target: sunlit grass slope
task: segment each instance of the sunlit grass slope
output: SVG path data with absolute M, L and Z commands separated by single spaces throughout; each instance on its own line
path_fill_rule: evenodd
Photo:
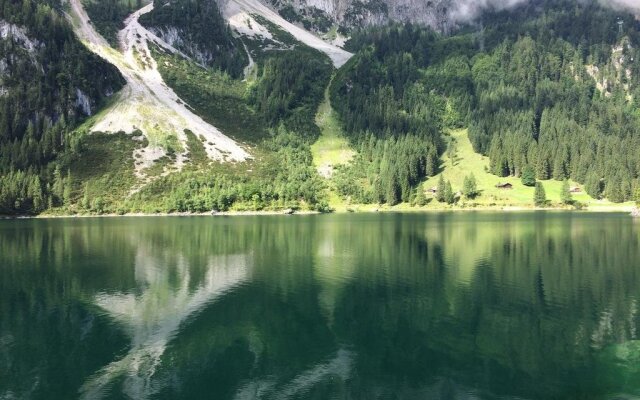
M 533 208 L 534 187 L 523 186 L 519 177 L 498 177 L 487 172 L 489 168 L 489 158 L 475 152 L 469 139 L 467 129 L 452 131 L 450 135 L 451 145 L 454 150 L 445 152 L 442 159 L 441 174 L 445 179 L 451 182 L 454 192 L 462 190 L 463 183 L 465 176 L 474 173 L 481 195 L 472 201 L 463 199 L 459 202 L 458 206 L 470 206 L 474 202 L 480 207 L 487 206 L 504 207 Z M 574 200 L 584 204 L 593 209 L 601 208 L 622 207 L 626 205 L 614 204 L 605 200 L 597 200 L 592 198 L 583 191 L 572 195 Z M 546 192 L 547 198 L 553 205 L 558 205 L 562 202 L 560 197 L 562 181 L 549 180 L 542 182 Z M 437 186 L 440 174 L 427 180 L 423 186 L 424 190 Z M 511 183 L 514 188 L 510 190 L 496 188 L 498 183 Z M 432 200 L 427 207 L 441 207 L 443 206 Z M 575 182 L 570 181 L 571 186 L 583 187 Z M 427 198 L 434 197 L 427 193 Z
M 350 147 L 349 143 L 344 135 L 339 121 L 335 112 L 332 108 L 330 102 L 327 88 L 324 101 L 320 105 L 315 120 L 321 132 L 319 139 L 311 146 L 314 164 L 322 176 L 329 176 L 334 166 L 345 164 L 349 162 L 355 153 Z

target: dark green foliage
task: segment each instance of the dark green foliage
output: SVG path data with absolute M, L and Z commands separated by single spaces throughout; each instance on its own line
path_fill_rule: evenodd
M 613 178 L 606 182 L 605 189 L 605 194 L 607 198 L 611 201 L 615 203 L 620 203 L 624 202 L 627 197 L 625 194 L 622 180 L 617 174 Z
M 378 16 L 378 18 L 385 18 L 388 14 L 388 8 L 385 2 L 381 0 L 367 0 L 363 1 L 355 0 L 350 3 L 343 17 L 343 24 L 341 28 L 342 33 L 347 33 L 349 29 L 345 27 L 363 27 L 364 22 L 362 17 L 365 15 Z
M 225 134 L 239 140 L 254 143 L 258 143 L 268 136 L 268 131 L 264 125 L 262 117 L 248 104 L 246 84 L 237 80 L 232 79 L 229 75 L 218 71 L 213 71 L 205 69 L 176 55 L 170 55 L 157 48 L 152 48 L 153 57 L 157 60 L 159 70 L 165 82 L 205 120 L 218 128 Z
M 416 191 L 416 195 L 414 201 L 415 205 L 419 206 L 421 207 L 426 205 L 427 203 L 427 199 L 425 193 L 423 185 L 419 185 Z
M 82 2 L 85 10 L 95 28 L 109 43 L 113 48 L 118 48 L 118 32 L 124 28 L 124 21 L 131 12 L 142 7 L 141 0 L 87 0 Z
M 534 203 L 537 207 L 541 207 L 546 205 L 547 203 L 546 193 L 543 184 L 540 182 L 536 182 L 535 186 L 534 195 Z
M 100 198 L 103 205 L 103 209 L 116 203 L 127 196 L 136 181 L 133 169 L 134 163 L 133 153 L 136 148 L 148 145 L 146 140 L 133 140 L 132 136 L 121 133 L 113 134 L 93 133 L 83 135 L 75 139 L 74 149 L 65 153 L 57 161 L 61 166 L 61 171 L 70 171 L 71 178 L 67 187 L 67 196 L 71 199 L 63 204 L 69 211 L 74 211 L 72 205 L 80 203 L 86 211 L 92 211 L 92 207 L 96 198 Z
M 175 47 L 191 57 L 197 62 L 203 65 L 226 72 L 235 78 L 241 77 L 244 68 L 248 62 L 247 56 L 240 40 L 233 37 L 231 30 L 221 14 L 215 1 L 201 0 L 154 0 L 154 10 L 141 16 L 140 23 L 158 33 L 161 38 L 170 30 L 176 30 L 179 36 L 178 40 L 172 43 L 168 40 Z
M 0 20 L 6 21 L 27 36 L 28 43 L 18 36 L 0 40 L 0 60 L 8 60 L 2 73 L 1 84 L 4 94 L 0 96 L 0 176 L 3 181 L 2 207 L 0 213 L 36 213 L 49 206 L 55 206 L 63 202 L 65 189 L 61 186 L 61 171 L 54 175 L 55 168 L 50 163 L 59 155 L 70 150 L 71 144 L 67 133 L 86 117 L 86 111 L 95 112 L 105 100 L 107 95 L 119 89 L 125 82 L 115 68 L 91 53 L 77 40 L 66 19 L 56 9 L 60 5 L 55 2 L 27 0 L 23 2 L 1 2 Z
M 289 22 L 302 24 L 306 30 L 325 33 L 330 30 L 333 24 L 330 16 L 324 11 L 313 6 L 301 8 L 298 12 L 291 4 L 287 4 L 278 10 L 280 15 Z
M 560 38 L 574 46 L 580 46 L 584 52 L 591 48 L 595 49 L 600 61 L 606 57 L 607 49 L 601 44 L 612 44 L 619 39 L 617 23 L 619 17 L 623 20 L 627 29 L 623 34 L 631 36 L 635 41 L 638 37 L 633 14 L 619 12 L 609 7 L 601 7 L 599 2 L 590 0 L 576 2 L 563 0 L 538 0 L 525 2 L 520 6 L 511 10 L 485 13 L 480 20 L 485 28 L 482 38 L 482 44 L 487 50 L 497 46 L 506 38 L 513 41 L 525 33 L 531 35 L 540 42 L 550 42 L 556 38 Z
M 561 189 L 561 202 L 564 204 L 571 204 L 573 203 L 573 199 L 569 183 L 567 180 L 564 180 Z
M 384 139 L 378 139 L 374 135 L 370 135 L 368 140 L 363 140 L 356 158 L 349 165 L 339 167 L 334 178 L 338 192 L 344 196 L 348 196 L 354 201 L 364 203 L 386 203 L 392 205 L 402 202 L 409 202 L 415 186 L 424 178 L 432 175 L 433 171 L 429 171 L 429 166 L 435 163 L 432 159 L 437 157 L 434 150 L 434 145 L 421 138 L 412 135 L 403 137 Z
M 606 188 L 605 195 L 618 201 L 631 199 L 631 184 L 640 174 L 640 122 L 637 99 L 640 95 L 640 65 L 629 60 L 640 60 L 640 34 L 632 15 L 601 6 L 594 2 L 569 2 L 557 0 L 540 0 L 509 11 L 487 13 L 482 17 L 484 29 L 481 33 L 469 28 L 445 37 L 412 25 L 383 27 L 355 32 L 347 46 L 358 53 L 337 75 L 332 88 L 332 103 L 340 115 L 348 133 L 356 142 L 369 132 L 382 137 L 411 134 L 435 137 L 438 155 L 442 150 L 439 140 L 441 129 L 470 125 L 469 135 L 476 151 L 490 156 L 490 171 L 499 176 L 522 176 L 524 185 L 535 185 L 535 179 L 573 180 L 585 184 L 592 170 L 602 182 L 591 179 L 590 194 L 600 196 Z M 606 95 L 596 88 L 595 79 L 587 73 L 587 65 L 596 65 L 609 82 Z M 612 48 L 620 45 L 621 36 L 617 34 L 617 18 L 625 20 L 627 44 L 612 62 Z M 626 77 L 620 68 L 629 68 L 630 76 Z
M 574 180 L 585 184 L 590 195 L 598 198 L 603 192 L 602 184 L 609 187 L 604 194 L 613 201 L 622 201 L 631 197 L 630 185 L 640 172 L 640 153 L 634 150 L 640 147 L 640 122 L 635 103 L 627 100 L 623 85 L 626 81 L 617 72 L 609 76 L 611 95 L 604 95 L 596 88 L 594 79 L 587 74 L 587 65 L 596 64 L 602 70 L 616 71 L 611 62 L 611 48 L 619 38 L 615 34 L 617 13 L 594 5 L 570 5 L 547 0 L 554 7 L 545 8 L 539 18 L 531 18 L 542 12 L 527 8 L 531 14 L 525 17 L 518 10 L 512 18 L 521 18 L 524 26 L 548 27 L 545 29 L 525 31 L 515 40 L 504 40 L 491 43 L 492 50 L 476 57 L 472 66 L 475 95 L 470 137 L 476 150 L 491 157 L 491 171 L 500 176 L 521 175 L 525 185 L 532 185 L 531 168 L 538 179 Z M 625 57 L 639 58 L 636 49 L 638 34 L 635 29 L 628 34 L 633 46 L 624 49 Z M 640 78 L 640 71 L 635 64 L 628 63 L 625 67 L 633 71 L 629 94 L 635 93 L 639 87 L 635 84 Z M 494 26 L 490 29 L 501 30 L 521 29 L 510 23 Z M 560 28 L 559 20 L 568 25 Z M 576 18 L 584 25 L 576 25 Z
M 445 97 L 429 89 L 424 83 L 419 81 L 420 67 L 428 64 L 431 56 L 431 47 L 435 47 L 435 35 L 428 31 L 408 25 L 404 27 L 394 26 L 374 29 L 366 34 L 356 35 L 352 41 L 353 46 L 365 47 L 343 67 L 338 72 L 331 87 L 331 103 L 339 114 L 347 135 L 356 147 L 369 146 L 366 142 L 376 139 L 392 148 L 394 143 L 421 143 L 419 156 L 406 156 L 399 152 L 394 158 L 380 159 L 380 166 L 372 169 L 366 186 L 379 194 L 374 199 L 391 204 L 409 200 L 410 194 L 421 180 L 437 173 L 440 154 L 444 147 L 441 136 L 445 119 L 455 126 L 458 118 Z M 355 173 L 363 174 L 366 169 L 354 165 Z
M 213 210 L 223 211 L 231 208 L 253 210 L 285 208 L 298 208 L 303 202 L 312 208 L 322 211 L 329 211 L 324 194 L 324 183 L 313 167 L 309 146 L 297 135 L 280 127 L 275 137 L 263 143 L 267 152 L 262 155 L 260 162 L 247 169 L 247 165 L 215 165 L 211 168 L 183 172 L 163 177 L 148 185 L 131 199 L 127 205 L 128 209 L 143 211 L 155 210 L 165 212 L 207 212 Z
M 456 197 L 455 199 L 455 194 L 453 191 L 450 181 L 447 181 L 445 185 L 444 196 L 444 200 L 447 204 L 451 205 L 455 203 Z
M 444 179 L 442 175 L 441 175 L 438 181 L 436 194 L 435 197 L 438 202 L 445 202 L 446 198 L 445 197 L 446 184 Z
M 319 134 L 319 130 L 313 121 L 319 105 L 323 98 L 325 88 L 329 81 L 333 67 L 329 59 L 316 51 L 305 48 L 301 48 L 297 51 L 275 54 L 268 58 L 262 70 L 257 84 L 253 89 L 250 100 L 257 112 L 261 114 L 269 126 L 276 126 L 282 121 L 288 129 L 294 131 L 310 140 L 315 140 Z
M 43 189 L 41 179 L 36 175 L 19 171 L 8 173 L 0 176 L 0 215 L 25 214 L 37 214 L 46 208 L 47 204 L 45 200 L 46 195 Z
M 600 199 L 602 195 L 603 187 L 603 181 L 596 172 L 592 170 L 588 174 L 585 183 L 585 190 L 587 194 L 596 199 Z
M 523 185 L 531 187 L 535 186 L 536 180 L 535 172 L 533 168 L 529 165 L 526 165 L 523 169 L 521 175 L 521 181 Z
M 468 199 L 472 199 L 476 198 L 479 194 L 476 179 L 473 173 L 472 174 L 464 178 L 462 194 Z
M 418 63 L 412 54 L 402 51 L 402 45 L 397 48 L 391 47 L 382 51 L 377 48 L 367 47 L 358 54 L 343 68 L 338 73 L 331 88 L 332 104 L 341 117 L 347 133 L 355 139 L 362 137 L 367 131 L 379 137 L 408 134 L 418 135 L 432 140 L 440 138 L 446 104 L 443 98 L 432 93 L 424 85 L 417 82 L 419 76 Z M 392 42 L 392 30 L 387 40 Z M 380 46 L 386 42 L 380 38 Z
M 185 134 L 187 138 L 188 155 L 187 156 L 190 162 L 189 167 L 197 169 L 206 166 L 210 160 L 208 156 L 205 148 L 201 139 L 197 137 L 194 133 L 188 130 L 185 130 Z

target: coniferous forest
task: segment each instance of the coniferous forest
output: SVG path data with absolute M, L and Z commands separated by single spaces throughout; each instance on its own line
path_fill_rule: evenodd
M 125 82 L 115 68 L 88 51 L 74 35 L 62 4 L 52 0 L 3 0 L 0 9 L 0 22 L 11 28 L 0 42 L 0 214 L 35 214 L 58 207 L 72 212 L 197 211 L 238 206 L 243 209 L 296 206 L 301 202 L 318 209 L 329 209 L 326 191 L 329 187 L 351 202 L 389 204 L 424 202 L 424 181 L 442 172 L 441 158 L 451 149 L 448 131 L 466 128 L 474 150 L 490 158 L 488 172 L 499 177 L 516 177 L 532 187 L 539 181 L 571 181 L 579 183 L 591 197 L 619 203 L 636 199 L 640 184 L 640 25 L 631 14 L 589 2 L 537 0 L 509 10 L 484 12 L 478 19 L 462 25 L 445 35 L 422 25 L 396 24 L 353 29 L 345 47 L 355 55 L 341 68 L 334 69 L 325 55 L 301 44 L 285 32 L 274 29 L 272 41 L 261 42 L 235 35 L 214 3 L 203 0 L 155 1 L 153 11 L 142 16 L 139 22 L 176 47 L 188 60 L 155 48 L 163 78 L 204 119 L 258 150 L 249 166 L 227 169 L 196 162 L 182 174 L 161 177 L 132 197 L 129 193 L 134 182 L 130 157 L 101 153 L 101 172 L 81 170 L 91 156 L 108 148 L 100 135 L 89 135 L 81 123 L 105 107 Z M 328 186 L 315 172 L 309 148 L 321 134 L 315 118 L 325 90 L 355 157 L 348 163 L 337 166 Z M 85 7 L 97 29 L 115 47 L 124 16 L 143 4 L 117 1 L 86 1 Z M 195 160 L 203 151 L 194 139 L 190 154 Z M 147 143 L 134 141 L 118 149 L 125 152 Z M 250 77 L 245 69 L 250 58 L 257 60 Z M 86 181 L 97 173 L 105 174 L 98 183 Z M 193 206 L 192 196 L 205 199 Z M 241 171 L 254 169 L 261 172 L 251 175 Z M 116 180 L 124 172 L 128 179 Z
M 0 3 L 0 21 L 8 31 L 7 37 L 0 41 L 0 214 L 24 214 L 37 213 L 63 202 L 63 188 L 66 175 L 57 171 L 52 163 L 59 155 L 71 150 L 75 143 L 70 132 L 89 115 L 97 111 L 110 95 L 118 91 L 124 82 L 116 69 L 93 54 L 78 41 L 55 1 L 18 1 L 5 0 Z
M 364 201 L 384 201 L 392 203 L 409 200 L 410 187 L 434 172 L 432 157 L 444 149 L 439 143 L 444 129 L 467 126 L 475 150 L 490 157 L 492 173 L 498 176 L 519 176 L 528 168 L 533 169 L 538 180 L 570 178 L 585 185 L 586 192 L 594 198 L 606 197 L 615 203 L 631 200 L 640 182 L 640 117 L 638 101 L 640 72 L 638 23 L 631 15 L 624 16 L 623 32 L 617 27 L 622 14 L 596 5 L 550 0 L 512 11 L 488 14 L 475 24 L 450 37 L 443 37 L 417 26 L 395 25 L 355 33 L 349 44 L 352 50 L 361 49 L 334 81 L 332 101 L 355 145 L 364 147 L 356 166 L 343 172 L 342 180 L 350 181 L 358 175 L 368 184 L 355 187 L 344 183 L 342 192 Z M 395 152 L 393 143 L 412 140 L 416 136 L 428 144 L 419 160 L 406 151 Z M 370 136 L 386 142 L 372 152 Z M 384 159 L 395 159 L 391 172 Z

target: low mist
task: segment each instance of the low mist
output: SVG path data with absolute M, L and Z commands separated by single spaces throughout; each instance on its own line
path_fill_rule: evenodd
M 498 10 L 507 9 L 527 2 L 531 0 L 452 0 L 449 9 L 449 15 L 451 20 L 457 22 L 465 22 L 470 21 L 479 16 L 482 11 L 487 10 Z M 609 6 L 618 9 L 626 9 L 632 12 L 640 12 L 640 0 L 598 0 L 602 5 Z M 576 0 L 566 0 L 569 1 L 578 1 Z

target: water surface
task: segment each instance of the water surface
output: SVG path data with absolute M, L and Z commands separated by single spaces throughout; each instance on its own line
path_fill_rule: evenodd
M 443 213 L 437 214 L 336 215 L 318 216 L 104 218 L 0 221 L 0 399 L 516 399 L 604 399 L 640 396 L 640 352 L 638 302 L 640 291 L 640 224 L 623 214 L 538 213 Z

